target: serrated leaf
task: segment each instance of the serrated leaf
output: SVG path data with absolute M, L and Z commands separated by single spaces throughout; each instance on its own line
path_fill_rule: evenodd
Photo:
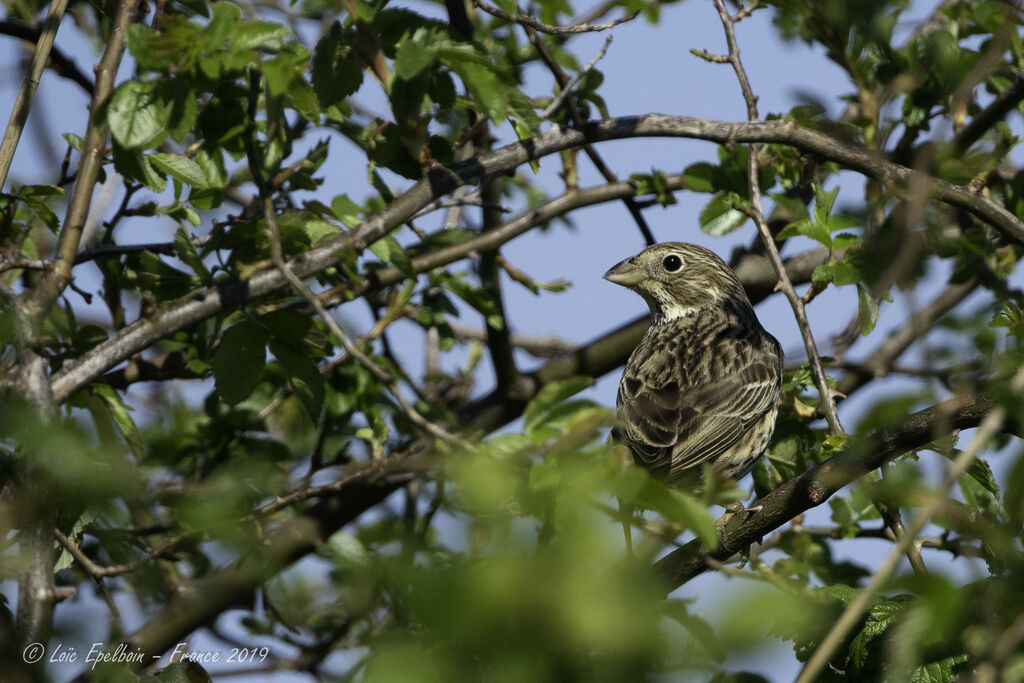
M 684 170 L 682 176 L 687 188 L 692 191 L 697 192 L 706 192 L 711 193 L 719 190 L 714 181 L 718 172 L 718 168 L 710 163 L 704 162 L 699 162 L 688 167 Z
M 165 108 L 156 93 L 156 83 L 131 80 L 120 85 L 111 97 L 107 112 L 107 123 L 115 139 L 126 148 L 131 148 L 155 145 L 166 132 L 167 124 Z
M 362 66 L 357 60 L 350 46 L 353 37 L 350 31 L 342 28 L 340 23 L 336 21 L 328 32 L 317 44 L 313 58 L 312 75 L 313 88 L 320 105 L 325 108 L 335 105 L 358 90 L 362 82 L 363 76 Z
M 233 405 L 247 398 L 252 392 L 263 374 L 266 362 L 266 350 L 267 334 L 263 327 L 250 321 L 242 321 L 227 329 L 224 333 L 212 359 L 215 383 L 218 394 L 225 403 Z
M 490 120 L 496 123 L 503 122 L 507 116 L 508 106 L 508 95 L 505 87 L 495 73 L 487 66 L 471 63 L 462 63 L 451 67 L 461 76 L 466 86 L 482 106 L 484 111 Z
M 372 253 L 385 262 L 394 264 L 403 274 L 410 275 L 414 273 L 411 263 L 405 251 L 394 237 L 388 235 L 369 246 Z
M 421 26 L 410 36 L 403 37 L 398 43 L 395 59 L 395 75 L 399 78 L 406 80 L 413 79 L 423 71 L 435 58 L 437 54 L 437 46 L 436 35 Z
M 858 294 L 858 314 L 860 327 L 862 335 L 867 336 L 874 328 L 877 322 L 879 313 L 879 303 L 865 288 L 858 284 L 857 286 Z
M 195 161 L 178 154 L 154 152 L 145 157 L 156 168 L 187 184 L 199 189 L 207 188 L 209 184 L 202 169 Z
M 524 412 L 524 432 L 528 435 L 543 424 L 547 420 L 558 405 L 567 399 L 593 384 L 594 380 L 588 377 L 573 377 L 568 379 L 556 381 L 544 386 L 527 406 Z
M 205 280 L 210 279 L 210 274 L 194 245 L 190 236 L 182 227 L 175 232 L 174 241 L 175 252 L 179 259 L 191 268 L 198 275 Z
M 348 229 L 357 226 L 362 221 L 361 217 L 362 209 L 346 195 L 342 194 L 335 197 L 331 203 L 331 209 L 336 218 L 342 222 Z
M 62 136 L 74 150 L 81 154 L 84 148 L 84 144 L 81 137 L 72 133 L 63 133 Z
M 803 219 L 788 224 L 778 235 L 778 239 L 788 239 L 798 235 L 802 235 L 814 240 L 830 248 L 832 247 L 832 240 L 826 225 L 809 219 Z
M 324 403 L 325 393 L 323 377 L 312 360 L 304 353 L 297 351 L 290 346 L 282 343 L 275 338 L 270 338 L 269 343 L 270 350 L 287 375 L 295 394 L 311 419 L 315 424 L 319 422 Z
M 910 596 L 901 595 L 891 599 L 884 598 L 872 606 L 864 625 L 851 642 L 849 653 L 857 669 L 861 669 L 870 660 L 872 644 L 879 639 L 905 608 Z
M 733 193 L 724 193 L 713 198 L 705 207 L 699 217 L 700 228 L 707 234 L 713 236 L 720 236 L 728 234 L 740 227 L 747 219 L 747 215 L 733 207 L 735 201 L 743 201 Z
M 243 23 L 236 28 L 231 37 L 232 46 L 237 50 L 246 49 L 265 51 L 275 51 L 281 48 L 283 39 L 291 35 L 291 31 L 286 25 L 256 20 L 251 20 Z
M 846 285 L 857 284 L 863 280 L 863 275 L 859 269 L 855 265 L 848 261 L 841 261 L 837 260 L 831 264 L 832 270 L 832 278 L 836 285 Z
M 108 384 L 98 383 L 93 386 L 93 391 L 103 402 L 107 408 L 114 423 L 124 438 L 133 455 L 140 458 L 143 454 L 141 435 L 130 414 L 131 408 L 125 403 L 120 395 Z
M 815 184 L 815 199 L 814 212 L 815 218 L 818 223 L 826 223 L 830 214 L 839 191 L 838 186 L 829 192 L 824 190 L 821 185 Z

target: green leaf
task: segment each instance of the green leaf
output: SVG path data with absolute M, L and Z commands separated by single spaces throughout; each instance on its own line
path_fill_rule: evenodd
M 568 379 L 556 381 L 544 386 L 527 406 L 524 412 L 524 432 L 528 435 L 544 424 L 552 415 L 553 411 L 566 399 L 593 385 L 594 381 L 591 377 L 573 377 Z
M 266 362 L 266 350 L 267 334 L 263 327 L 251 321 L 242 321 L 227 329 L 214 353 L 212 361 L 216 389 L 222 400 L 229 405 L 234 405 L 247 398 L 252 392 L 262 376 Z
M 740 227 L 747 219 L 747 214 L 732 207 L 744 200 L 734 193 L 730 192 L 720 194 L 713 198 L 706 206 L 699 216 L 700 227 L 707 234 L 714 236 L 720 236 L 730 233 Z
M 363 78 L 362 66 L 357 60 L 351 45 L 355 38 L 353 30 L 342 28 L 340 23 L 336 21 L 328 32 L 317 44 L 313 60 L 312 73 L 313 89 L 322 107 L 326 108 L 336 104 L 359 89 Z
M 106 406 L 114 423 L 124 438 L 132 453 L 137 457 L 142 457 L 143 453 L 141 435 L 130 414 L 131 409 L 114 389 L 105 383 L 97 382 L 91 390 L 100 398 Z
M 669 520 L 683 524 L 695 533 L 701 541 L 713 549 L 718 547 L 719 539 L 715 523 L 708 509 L 695 497 L 656 480 L 648 476 L 646 482 L 633 501 L 641 506 L 658 512 Z
M 163 104 L 156 94 L 156 84 L 134 80 L 121 84 L 112 96 L 106 113 L 108 125 L 115 139 L 126 148 L 155 146 L 166 134 L 168 123 L 165 109 Z
M 706 162 L 700 162 L 687 167 L 683 172 L 683 179 L 688 189 L 695 192 L 715 192 L 722 188 L 717 187 L 715 180 L 719 173 L 718 167 Z
M 296 395 L 314 424 L 318 423 L 324 405 L 325 391 L 323 377 L 314 363 L 306 354 L 295 350 L 291 346 L 281 343 L 275 338 L 271 338 L 269 342 L 269 348 L 287 375 L 289 381 Z
M 243 23 L 232 33 L 231 39 L 232 45 L 236 50 L 249 49 L 270 52 L 279 50 L 282 45 L 283 39 L 291 35 L 291 31 L 286 25 L 256 20 L 251 20 Z
M 147 155 L 148 161 L 156 168 L 187 184 L 199 189 L 208 188 L 208 181 L 200 166 L 194 161 L 186 157 L 176 154 L 155 152 Z
M 185 229 L 179 227 L 174 236 L 174 244 L 175 252 L 179 259 L 191 268 L 198 275 L 205 280 L 210 279 L 210 274 L 194 245 L 190 236 Z
M 234 3 L 225 1 L 214 2 L 211 8 L 211 17 L 204 31 L 211 37 L 213 42 L 219 43 L 227 40 L 238 24 L 242 21 L 243 15 L 240 7 Z
M 947 657 L 941 660 L 918 667 L 911 672 L 907 683 L 951 683 L 957 680 L 961 680 L 960 676 L 968 667 L 960 666 L 968 662 L 968 656 L 963 654 Z
M 71 148 L 81 154 L 84 148 L 84 144 L 81 137 L 72 133 L 63 133 L 62 136 L 68 143 Z
M 394 237 L 388 235 L 369 246 L 370 250 L 379 258 L 383 261 L 393 264 L 406 275 L 414 275 L 411 263 L 408 256 L 402 247 Z
M 421 26 L 410 36 L 403 37 L 398 43 L 395 61 L 395 74 L 398 78 L 409 80 L 414 78 L 433 62 L 437 54 L 437 37 L 435 33 Z
M 826 223 L 830 214 L 839 191 L 838 187 L 834 188 L 831 192 L 826 192 L 821 185 L 815 183 L 815 197 L 814 214 L 818 223 Z
M 853 662 L 857 669 L 862 669 L 870 661 L 875 646 L 881 647 L 880 639 L 899 614 L 904 610 L 911 597 L 906 595 L 901 595 L 891 599 L 882 599 L 873 606 L 861 631 L 854 637 L 849 649 L 849 653 Z
M 879 303 L 865 288 L 858 284 L 857 286 L 858 294 L 858 315 L 862 335 L 867 336 L 874 328 L 877 322 L 879 311 Z
M 354 202 L 347 195 L 344 194 L 335 196 L 331 203 L 331 209 L 335 217 L 343 223 L 348 228 L 352 228 L 358 225 L 362 222 L 362 208 Z
M 832 246 L 832 240 L 829 232 L 825 224 L 807 219 L 803 219 L 791 223 L 784 227 L 782 231 L 778 234 L 778 239 L 788 239 L 798 235 L 802 235 L 819 242 L 825 246 L 831 248 Z
M 502 122 L 506 117 L 508 109 L 508 96 L 506 88 L 498 77 L 489 66 L 471 63 L 463 63 L 451 66 L 462 79 L 467 87 L 481 105 L 488 118 L 496 123 Z

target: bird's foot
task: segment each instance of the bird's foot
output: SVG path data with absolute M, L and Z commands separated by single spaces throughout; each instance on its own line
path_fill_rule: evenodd
M 761 511 L 764 507 L 761 505 L 755 505 L 748 508 L 740 501 L 735 501 L 725 506 L 726 512 L 716 523 L 719 539 L 725 549 L 731 552 L 740 552 L 744 548 L 735 548 L 730 546 L 725 539 L 725 530 L 733 521 L 733 517 L 740 516 L 740 523 L 746 520 L 747 517 Z

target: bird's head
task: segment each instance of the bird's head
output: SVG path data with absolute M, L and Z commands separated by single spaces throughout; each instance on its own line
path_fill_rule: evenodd
M 699 309 L 710 306 L 721 306 L 728 303 L 749 309 L 750 303 L 741 284 L 729 266 L 710 250 L 692 244 L 680 242 L 667 242 L 653 245 L 615 265 L 605 273 L 604 279 L 632 290 L 643 296 L 656 320 L 670 320 L 686 316 Z

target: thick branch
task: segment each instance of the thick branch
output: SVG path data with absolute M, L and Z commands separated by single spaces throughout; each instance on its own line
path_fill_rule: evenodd
M 53 43 L 67 5 L 67 0 L 54 0 L 46 17 L 43 27 L 39 33 L 29 69 L 25 76 L 11 112 L 10 118 L 0 146 L 0 189 L 4 186 L 16 149 L 29 114 L 35 93 L 52 48 Z
M 137 10 L 139 0 L 126 0 L 117 4 L 117 13 L 112 24 L 104 53 L 96 69 L 97 76 L 86 130 L 83 143 L 83 152 L 78 172 L 76 185 L 69 201 L 63 225 L 58 238 L 53 269 L 45 273 L 35 288 L 27 295 L 26 306 L 32 317 L 38 318 L 45 313 L 71 280 L 71 272 L 89 210 L 93 191 L 103 162 L 105 144 L 107 136 L 106 131 L 101 131 L 96 118 L 99 109 L 113 91 L 117 70 L 123 54 L 125 33 Z
M 721 561 L 735 553 L 725 548 L 742 548 L 756 542 L 798 515 L 822 503 L 843 487 L 901 454 L 922 446 L 953 431 L 977 426 L 995 406 L 991 397 L 982 395 L 968 398 L 955 398 L 911 415 L 900 428 L 878 432 L 865 442 L 855 441 L 845 451 L 790 481 L 756 502 L 757 512 L 743 520 L 736 516 L 722 531 L 722 545 L 715 551 L 696 541 L 692 541 L 658 561 L 654 567 L 673 590 L 708 569 L 705 558 Z
M 257 555 L 243 557 L 228 567 L 214 572 L 190 584 L 187 589 L 176 592 L 166 605 L 135 632 L 126 637 L 125 641 L 133 651 L 138 648 L 147 655 L 157 655 L 166 651 L 198 628 L 209 623 L 230 607 L 250 607 L 254 593 L 261 585 L 295 561 L 315 550 L 333 533 L 360 516 L 368 509 L 380 503 L 405 482 L 406 478 L 399 477 L 385 482 L 358 480 L 345 487 L 344 494 L 320 502 L 305 513 L 283 523 Z
M 431 168 L 427 176 L 373 217 L 346 233 L 293 258 L 288 266 L 300 277 L 305 278 L 335 264 L 337 251 L 352 248 L 361 251 L 424 207 L 462 184 L 477 183 L 488 175 L 508 172 L 529 161 L 591 142 L 639 137 L 676 137 L 701 139 L 725 144 L 759 142 L 786 144 L 829 159 L 896 188 L 903 188 L 913 178 L 936 199 L 961 207 L 994 226 L 1015 241 L 1024 243 L 1024 224 L 1010 212 L 986 198 L 946 181 L 926 176 L 840 142 L 824 134 L 801 127 L 793 120 L 734 123 L 695 118 L 651 114 L 639 117 L 626 117 L 591 123 L 578 130 L 557 128 L 536 138 L 512 144 L 449 168 Z M 244 303 L 272 294 L 288 285 L 280 270 L 268 266 L 244 281 L 222 285 L 166 307 L 124 328 L 113 338 L 86 353 L 54 376 L 54 392 L 59 402 L 65 400 L 70 393 L 161 338 L 210 317 L 233 310 Z

